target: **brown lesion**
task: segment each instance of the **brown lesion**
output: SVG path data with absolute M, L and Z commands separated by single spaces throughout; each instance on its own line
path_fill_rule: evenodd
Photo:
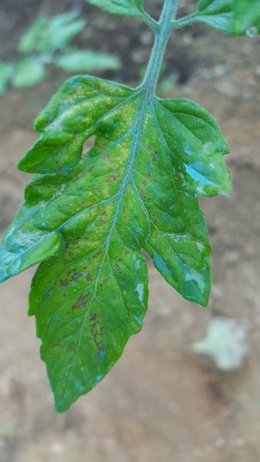
M 94 278 L 93 277 L 89 272 L 86 276 L 86 280 L 92 282 Z
M 70 275 L 71 281 L 75 281 L 79 279 L 81 276 L 81 274 L 79 272 L 72 270 L 67 273 Z
M 82 275 L 78 272 L 73 270 L 70 270 L 68 273 L 69 279 L 64 279 L 60 280 L 59 285 L 62 287 L 68 287 L 70 283 L 71 283 L 78 280 L 81 276 Z
M 100 321 L 98 316 L 96 312 L 92 312 L 89 317 L 90 324 L 90 328 L 92 335 L 92 337 L 97 349 L 97 355 L 99 358 L 100 354 L 102 354 L 104 350 L 103 345 L 103 337 L 105 333 L 104 327 L 100 325 Z
M 75 303 L 73 304 L 72 309 L 75 310 L 79 310 L 85 308 L 85 306 L 88 300 L 89 296 L 89 294 L 81 294 L 77 299 Z
M 116 262 L 113 266 L 114 270 L 120 273 L 121 271 L 121 266 L 117 263 Z
M 112 174 L 110 177 L 110 180 L 113 181 L 115 181 L 119 179 L 121 175 L 121 173 L 114 173 L 116 174 Z
M 69 353 L 74 351 L 75 347 L 75 343 L 74 342 L 70 342 L 72 343 L 69 343 L 66 349 L 67 352 Z

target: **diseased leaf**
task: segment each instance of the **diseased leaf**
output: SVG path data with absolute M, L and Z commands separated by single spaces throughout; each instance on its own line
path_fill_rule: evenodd
M 71 50 L 71 51 L 56 58 L 54 61 L 55 64 L 63 69 L 68 72 L 78 72 L 82 71 L 89 72 L 94 70 L 99 71 L 110 69 L 119 69 L 121 66 L 120 60 L 115 56 L 105 53 L 101 53 L 90 50 L 86 50 L 82 51 L 78 50 Z
M 33 58 L 24 58 L 19 61 L 14 69 L 12 77 L 12 83 L 14 87 L 19 88 L 23 87 L 27 87 L 38 84 L 44 79 L 45 73 L 44 65 L 39 61 Z
M 230 177 L 222 156 L 228 152 L 228 148 L 213 118 L 202 108 L 189 100 L 177 99 L 160 99 L 152 96 L 148 90 L 131 88 L 98 78 L 85 76 L 69 79 L 36 120 L 36 128 L 42 135 L 19 165 L 22 170 L 36 174 L 26 189 L 25 202 L 2 242 L 0 275 L 3 280 L 38 262 L 45 260 L 39 267 L 33 280 L 30 298 L 30 313 L 36 315 L 38 335 L 42 340 L 41 355 L 46 364 L 58 411 L 64 411 L 81 395 L 87 392 L 101 380 L 121 354 L 130 335 L 140 330 L 146 310 L 148 289 L 146 264 L 142 251 L 146 252 L 165 279 L 185 298 L 204 305 L 208 302 L 210 283 L 209 259 L 210 249 L 205 223 L 199 207 L 198 194 L 209 196 L 228 192 L 230 188 Z M 83 149 L 85 141 L 91 137 L 95 139 L 88 152 Z
M 256 35 L 260 33 L 260 0 L 234 0 L 234 16 L 233 31 L 236 35 L 241 34 L 246 34 L 250 37 L 254 37 Z
M 114 14 L 121 15 L 134 16 L 138 16 L 142 15 L 143 7 L 143 0 L 84 0 L 91 4 L 98 7 L 107 12 Z

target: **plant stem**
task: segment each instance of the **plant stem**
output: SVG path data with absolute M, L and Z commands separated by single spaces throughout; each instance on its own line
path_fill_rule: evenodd
M 185 26 L 188 26 L 192 24 L 197 21 L 198 21 L 199 18 L 198 13 L 192 13 L 177 20 L 173 20 L 172 23 L 171 30 L 175 30 L 181 28 Z
M 159 26 L 157 21 L 153 18 L 144 10 L 143 10 L 142 14 L 142 18 L 149 28 L 151 28 L 155 33 L 159 30 Z
M 154 95 L 162 66 L 163 60 L 172 26 L 172 20 L 175 19 L 178 7 L 178 0 L 165 0 L 163 5 L 162 12 L 158 24 L 158 30 L 155 34 L 155 38 L 153 47 L 144 78 L 139 88 L 144 88 L 148 91 L 150 95 Z

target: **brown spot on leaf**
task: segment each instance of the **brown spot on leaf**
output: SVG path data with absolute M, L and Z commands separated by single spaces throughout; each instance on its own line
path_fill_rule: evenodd
M 110 178 L 113 182 L 114 181 L 118 179 L 121 175 L 120 173 L 118 173 L 111 175 Z
M 103 337 L 105 333 L 104 327 L 102 326 L 101 326 L 99 318 L 97 314 L 97 313 L 94 312 L 90 314 L 89 318 L 90 324 L 90 328 L 92 333 L 92 337 L 97 349 L 97 357 L 101 356 L 102 358 L 103 354 Z
M 79 310 L 83 308 L 85 308 L 85 306 L 89 297 L 89 295 L 87 294 L 81 294 L 73 305 L 72 308 L 74 310 Z
M 86 280 L 91 281 L 93 281 L 93 276 L 91 274 L 87 274 L 86 279 Z
M 81 276 L 81 274 L 73 270 L 70 270 L 68 274 L 70 275 L 71 279 L 71 281 L 75 281 L 79 279 Z
M 74 343 L 69 343 L 71 344 L 68 344 L 66 351 L 69 352 L 75 351 L 74 350 Z

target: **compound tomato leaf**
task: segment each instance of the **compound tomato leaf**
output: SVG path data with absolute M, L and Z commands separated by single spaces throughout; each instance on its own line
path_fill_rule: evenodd
M 250 37 L 254 38 L 253 37 L 260 33 L 260 0 L 234 0 L 234 12 L 233 33 L 237 35 L 242 34 L 246 34 Z
M 222 32 L 229 34 L 232 34 L 233 20 L 233 0 L 199 0 L 198 7 L 198 13 L 197 20 L 205 23 L 217 29 Z
M 89 3 L 100 8 L 105 11 L 113 14 L 131 16 L 139 16 L 143 14 L 143 0 L 84 0 Z
M 40 265 L 33 280 L 30 298 L 30 314 L 36 315 L 38 335 L 42 340 L 41 355 L 46 364 L 58 411 L 64 411 L 81 395 L 93 388 L 104 376 L 120 356 L 129 337 L 140 330 L 147 307 L 148 284 L 146 263 L 142 251 L 146 252 L 165 279 L 186 299 L 206 306 L 210 290 L 209 245 L 207 231 L 198 201 L 198 195 L 210 196 L 229 192 L 231 185 L 230 177 L 223 158 L 228 148 L 214 119 L 202 108 L 189 100 L 177 99 L 159 99 L 142 87 L 137 90 L 98 78 L 83 76 L 70 79 L 53 98 L 36 121 L 36 128 L 42 135 L 19 165 L 22 170 L 36 174 L 25 190 L 25 204 L 4 237 L 1 249 L 1 280 L 11 276 L 31 265 L 44 260 Z M 84 143 L 91 138 L 93 143 L 88 150 L 83 149 Z

